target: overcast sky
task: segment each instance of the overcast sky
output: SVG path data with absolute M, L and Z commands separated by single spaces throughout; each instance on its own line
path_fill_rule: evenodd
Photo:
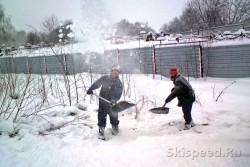
M 79 20 L 83 19 L 84 12 L 83 3 L 87 1 L 91 3 L 97 0 L 0 0 L 0 2 L 5 10 L 5 14 L 11 17 L 11 21 L 16 30 L 24 30 L 29 31 L 30 29 L 26 24 L 30 25 L 38 29 L 42 28 L 41 27 L 41 23 L 47 16 L 51 16 L 53 14 L 61 21 L 78 19 Z M 179 17 L 181 15 L 184 8 L 188 0 L 101 0 L 104 4 L 103 6 L 108 12 L 111 16 L 114 22 L 118 22 L 122 19 L 126 19 L 133 23 L 137 21 L 148 22 L 148 25 L 157 31 L 159 31 L 160 27 L 165 23 L 167 23 L 175 17 Z

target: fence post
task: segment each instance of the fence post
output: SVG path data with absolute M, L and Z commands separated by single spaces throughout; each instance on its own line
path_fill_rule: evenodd
M 26 66 L 27 74 L 30 74 L 29 65 L 29 57 L 27 56 L 26 62 Z
M 152 55 L 153 61 L 153 79 L 155 79 L 155 75 L 157 74 L 156 61 L 155 48 L 154 44 L 153 47 L 153 57 Z
M 200 59 L 200 77 L 202 78 L 204 75 L 204 70 L 203 67 L 204 69 L 203 64 L 203 49 L 201 45 L 199 45 L 199 49 Z
M 45 70 L 45 74 L 48 74 L 47 59 L 45 55 L 44 56 L 44 62 Z
M 14 58 L 12 54 L 11 61 L 11 69 L 12 73 L 16 73 L 15 67 Z

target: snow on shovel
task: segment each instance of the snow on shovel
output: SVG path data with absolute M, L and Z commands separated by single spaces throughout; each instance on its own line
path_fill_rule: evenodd
M 120 112 L 132 107 L 136 105 L 135 104 L 130 102 L 125 101 L 121 101 L 117 103 L 114 105 L 112 105 L 110 101 L 102 97 L 101 97 L 98 95 L 94 93 L 92 94 L 103 100 L 111 105 L 111 111 L 114 112 Z
M 166 101 L 162 107 L 158 107 L 150 109 L 149 111 L 156 114 L 168 114 L 169 112 L 169 108 L 164 106 L 167 104 Z

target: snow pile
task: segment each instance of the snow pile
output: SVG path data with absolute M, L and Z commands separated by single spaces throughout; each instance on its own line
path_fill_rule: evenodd
M 82 166 L 86 167 L 121 166 L 143 166 L 148 167 L 157 166 L 161 167 L 168 166 L 249 166 L 249 153 L 250 147 L 249 140 L 250 116 L 248 104 L 250 99 L 250 90 L 248 89 L 250 82 L 250 78 L 230 79 L 210 78 L 194 80 L 191 77 L 190 82 L 195 90 L 198 102 L 194 103 L 192 115 L 197 126 L 187 131 L 180 131 L 183 127 L 184 122 L 181 109 L 177 105 L 177 99 L 166 105 L 170 108 L 169 114 L 165 115 L 154 114 L 148 111 L 151 107 L 161 106 L 173 86 L 172 82 L 167 78 L 163 78 L 163 80 L 153 79 L 149 76 L 139 75 L 131 75 L 131 94 L 122 96 L 123 99 L 137 103 L 138 106 L 119 113 L 120 125 L 120 133 L 116 136 L 111 135 L 111 126 L 108 119 L 107 122 L 106 133 L 107 141 L 97 140 L 98 129 L 97 126 L 97 113 L 98 105 L 95 97 L 87 96 L 85 100 L 72 106 L 58 106 L 45 110 L 37 115 L 32 117 L 22 117 L 18 123 L 14 125 L 11 121 L 0 119 L 0 152 L 1 156 L 0 167 L 6 167 L 10 166 L 19 167 L 41 167 L 45 166 L 50 167 L 77 167 Z M 11 138 L 9 134 L 13 132 L 13 128 L 21 130 Z M 130 87 L 125 82 L 125 88 Z M 221 91 L 226 90 L 220 95 Z

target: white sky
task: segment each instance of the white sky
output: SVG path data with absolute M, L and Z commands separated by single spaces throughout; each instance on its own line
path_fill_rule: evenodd
M 31 25 L 39 30 L 41 27 L 41 23 L 47 16 L 51 16 L 53 13 L 60 21 L 64 21 L 70 19 L 81 19 L 83 15 L 82 4 L 84 0 L 0 0 L 0 2 L 5 10 L 5 15 L 11 16 L 12 23 L 17 30 L 24 30 L 28 31 L 31 29 L 25 24 Z M 117 22 L 124 18 L 128 20 L 133 23 L 137 21 L 148 22 L 148 25 L 157 31 L 158 31 L 163 24 L 169 22 L 175 17 L 180 16 L 185 5 L 188 0 L 102 0 L 103 4 L 104 4 L 103 8 L 108 11 L 112 18 L 114 22 Z M 92 2 L 97 0 L 86 0 Z

